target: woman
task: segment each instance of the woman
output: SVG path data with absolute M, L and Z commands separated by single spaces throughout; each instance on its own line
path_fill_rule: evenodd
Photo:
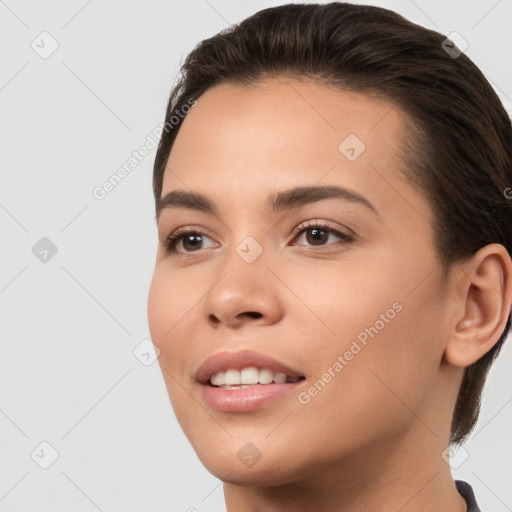
M 512 182 L 512 125 L 497 95 L 476 66 L 451 40 L 383 8 L 336 3 L 271 7 L 201 43 L 188 56 L 170 98 L 154 169 L 154 185 L 159 247 L 148 299 L 148 318 L 153 341 L 161 351 L 159 361 L 176 417 L 206 469 L 223 481 L 227 511 L 309 510 L 364 512 L 371 510 L 434 511 L 479 511 L 470 483 L 452 480 L 448 448 L 462 444 L 476 423 L 484 379 L 509 330 L 512 293 L 512 211 L 506 191 Z

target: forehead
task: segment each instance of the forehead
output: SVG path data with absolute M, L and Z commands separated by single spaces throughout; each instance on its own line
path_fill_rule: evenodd
M 231 206 L 247 206 L 253 197 L 267 197 L 270 192 L 299 185 L 339 185 L 376 196 L 376 203 L 404 202 L 404 195 L 415 194 L 404 181 L 400 170 L 399 150 L 402 146 L 405 115 L 402 109 L 391 101 L 319 84 L 311 80 L 300 81 L 292 78 L 274 78 L 247 85 L 221 84 L 209 89 L 200 97 L 183 122 L 170 154 L 164 176 L 162 196 L 174 189 L 189 189 L 207 194 L 212 189 L 230 199 Z
M 268 167 L 278 160 L 283 164 L 286 159 L 311 158 L 314 154 L 338 159 L 341 155 L 339 146 L 345 139 L 348 146 L 356 144 L 355 151 L 366 160 L 373 154 L 394 156 L 393 151 L 400 143 L 399 138 L 402 132 L 403 114 L 400 108 L 386 100 L 372 98 L 365 94 L 346 91 L 330 86 L 321 85 L 310 80 L 300 81 L 290 78 L 275 78 L 247 85 L 221 84 L 209 89 L 200 97 L 183 122 L 169 157 L 169 164 L 184 166 L 189 170 L 195 162 L 215 152 L 216 162 L 224 169 L 240 166 L 241 160 L 247 165 L 258 162 L 258 156 L 264 152 Z M 351 168 L 359 167 L 357 161 L 353 159 Z M 346 156 L 353 157 L 349 147 Z

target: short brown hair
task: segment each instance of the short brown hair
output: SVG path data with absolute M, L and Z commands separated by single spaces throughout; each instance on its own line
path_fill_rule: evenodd
M 209 88 L 219 83 L 248 84 L 267 77 L 287 76 L 312 78 L 318 82 L 387 99 L 400 106 L 412 122 L 401 152 L 407 178 L 425 192 L 434 213 L 434 232 L 438 258 L 446 272 L 451 264 L 470 258 L 479 248 L 491 243 L 503 244 L 511 255 L 512 247 L 512 207 L 504 192 L 512 182 L 512 130 L 510 120 L 498 96 L 477 66 L 466 55 L 447 52 L 446 36 L 413 23 L 394 12 L 380 7 L 333 2 L 326 4 L 288 4 L 262 10 L 241 22 L 198 44 L 185 60 L 178 80 L 171 92 L 166 114 L 166 122 L 193 98 L 197 99 Z M 478 418 L 483 387 L 489 368 L 501 349 L 510 327 L 510 313 L 504 331 L 491 350 L 465 370 L 452 419 L 450 442 L 461 444 L 474 427 Z M 174 141 L 185 116 L 179 116 L 179 122 L 162 135 L 154 164 L 153 186 L 156 208 L 158 212 L 165 168 Z

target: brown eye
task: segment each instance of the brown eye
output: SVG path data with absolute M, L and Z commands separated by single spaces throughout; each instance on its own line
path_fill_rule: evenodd
M 321 247 L 333 245 L 333 243 L 327 243 L 331 237 L 338 238 L 338 243 L 344 244 L 354 240 L 353 236 L 343 233 L 327 224 L 314 223 L 312 224 L 303 224 L 296 229 L 296 239 L 299 234 L 299 240 L 303 238 L 305 243 L 298 243 L 293 245 L 310 245 L 313 247 Z
M 198 252 L 198 250 L 202 249 L 201 245 L 204 241 L 203 238 L 210 239 L 207 235 L 199 231 L 191 230 L 179 230 L 169 235 L 165 243 L 166 251 L 170 253 L 172 252 L 183 253 Z
M 318 228 L 309 228 L 305 231 L 306 237 L 306 241 L 314 245 L 322 245 L 322 242 L 327 242 L 329 235 L 329 231 Z

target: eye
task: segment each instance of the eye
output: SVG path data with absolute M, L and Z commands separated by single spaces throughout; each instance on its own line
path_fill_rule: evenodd
M 307 244 L 312 244 L 312 248 L 321 248 L 327 245 L 335 245 L 333 244 L 328 244 L 324 243 L 329 239 L 329 236 L 335 236 L 341 240 L 338 245 L 342 245 L 354 241 L 354 236 L 347 233 L 343 233 L 336 229 L 328 223 L 324 223 L 316 221 L 307 221 L 298 226 L 294 232 L 295 238 L 301 234 L 300 238 L 304 237 Z M 293 244 L 296 245 L 304 245 L 302 244 Z
M 301 235 L 299 238 L 305 236 L 306 244 L 311 244 L 311 248 L 318 248 L 320 249 L 326 245 L 335 245 L 330 243 L 326 243 L 331 235 L 337 238 L 341 241 L 336 245 L 343 245 L 353 241 L 355 236 L 346 233 L 342 233 L 333 226 L 328 223 L 324 223 L 316 221 L 307 221 L 298 226 L 293 233 L 294 239 Z M 165 242 L 165 249 L 167 253 L 189 254 L 204 249 L 203 244 L 204 239 L 213 240 L 204 233 L 198 230 L 183 228 L 185 229 L 179 229 L 168 236 Z M 293 245 L 306 245 L 298 243 Z
M 204 238 L 211 240 L 207 235 L 200 231 L 189 229 L 179 229 L 168 236 L 165 242 L 165 248 L 167 253 L 185 253 L 196 252 L 204 247 L 200 247 Z M 183 250 L 178 250 L 179 247 Z

